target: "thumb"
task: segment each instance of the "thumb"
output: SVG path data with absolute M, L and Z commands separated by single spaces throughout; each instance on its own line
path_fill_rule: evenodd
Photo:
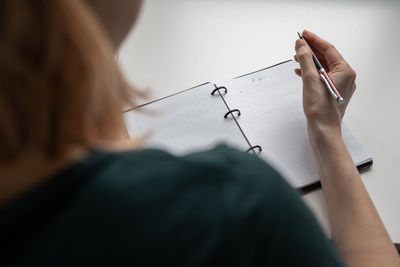
M 314 64 L 314 62 L 312 56 L 312 52 L 310 48 L 306 42 L 304 40 L 298 39 L 295 46 L 296 54 L 298 61 L 300 65 L 303 81 L 306 79 L 311 78 L 318 78 L 318 72 Z

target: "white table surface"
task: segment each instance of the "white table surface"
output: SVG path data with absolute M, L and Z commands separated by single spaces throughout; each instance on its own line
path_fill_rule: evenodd
M 147 0 L 144 4 L 141 16 L 134 30 L 122 46 L 119 57 L 123 69 L 128 80 L 142 88 L 151 88 L 152 93 L 149 99 L 156 99 L 208 81 L 220 81 L 269 66 L 294 57 L 294 43 L 297 38 L 296 31 L 307 29 L 314 31 L 334 44 L 357 72 L 357 89 L 346 114 L 345 121 L 357 137 L 374 156 L 374 165 L 372 169 L 362 174 L 362 178 L 393 241 L 400 244 L 400 177 L 398 168 L 400 164 L 400 87 L 397 81 L 400 77 L 400 54 L 398 49 L 400 42 L 400 1 L 284 1 L 234 0 Z M 303 196 L 309 205 L 329 235 L 326 209 L 321 189 Z

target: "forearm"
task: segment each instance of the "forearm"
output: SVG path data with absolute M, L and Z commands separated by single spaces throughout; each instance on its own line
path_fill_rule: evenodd
M 319 129 L 310 131 L 310 137 L 315 156 L 318 164 L 322 187 L 325 196 L 328 209 L 333 240 L 338 251 L 348 266 L 399 266 L 400 262 L 396 251 L 362 182 L 359 174 L 356 168 L 339 132 L 330 132 Z

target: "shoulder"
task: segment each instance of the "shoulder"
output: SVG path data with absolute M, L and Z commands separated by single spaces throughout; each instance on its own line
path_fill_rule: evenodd
M 255 156 L 224 146 L 219 146 L 214 149 L 182 156 L 175 156 L 160 150 L 146 150 L 116 153 L 97 152 L 85 161 L 63 173 L 36 195 L 38 224 L 36 228 L 35 251 L 41 251 L 26 258 L 28 262 L 41 261 L 46 253 L 48 261 L 72 260 L 82 263 L 89 259 L 99 266 L 120 263 L 157 265 L 172 262 L 177 266 L 195 265 L 206 260 L 212 263 L 220 262 L 248 266 L 270 263 L 288 262 L 287 266 L 293 265 L 295 259 L 309 260 L 304 247 L 317 252 L 323 236 L 319 231 L 316 238 L 308 238 L 306 234 L 318 226 L 293 189 L 267 164 Z M 29 215 L 34 212 L 30 203 Z M 285 258 L 284 253 L 294 256 Z M 292 245 L 287 241 L 293 238 Z M 293 226 L 294 220 L 298 226 Z
M 219 146 L 211 150 L 181 156 L 175 156 L 160 150 L 148 150 L 117 153 L 98 153 L 64 177 L 64 181 L 77 174 L 73 179 L 82 181 L 75 189 L 71 188 L 53 220 L 50 232 L 43 234 L 46 238 L 44 247 L 48 250 L 55 241 L 50 233 L 56 231 L 62 235 L 62 243 L 50 249 L 57 255 L 59 247 L 67 247 L 72 256 L 79 255 L 80 251 L 85 250 L 88 257 L 102 251 L 109 253 L 99 258 L 123 257 L 126 262 L 150 262 L 158 264 L 162 261 L 175 262 L 177 266 L 186 265 L 179 261 L 188 260 L 181 256 L 186 254 L 194 263 L 197 254 L 204 254 L 203 258 L 213 258 L 215 253 L 222 254 L 220 248 L 226 245 L 231 236 L 241 227 L 239 221 L 246 217 L 261 216 L 264 211 L 259 202 L 267 203 L 266 198 L 273 199 L 274 185 L 285 184 L 277 173 L 265 163 L 255 157 L 225 146 Z M 117 250 L 111 249 L 109 244 L 114 244 Z M 246 230 L 240 235 L 246 236 Z M 255 220 L 257 227 L 262 227 Z M 238 239 L 236 245 L 241 246 Z
M 129 219 L 140 214 L 143 225 L 147 224 L 154 214 L 166 218 L 172 223 L 176 222 L 172 210 L 181 210 L 186 218 L 192 217 L 194 221 L 206 223 L 224 216 L 224 220 L 232 221 L 241 220 L 248 216 L 256 215 L 262 220 L 273 221 L 278 218 L 272 213 L 282 211 L 284 206 L 299 206 L 299 196 L 274 169 L 254 155 L 248 154 L 226 146 L 222 145 L 207 151 L 193 153 L 183 156 L 175 156 L 160 150 L 146 150 L 112 154 L 108 156 L 108 161 L 100 165 L 95 177 L 79 189 L 80 206 L 84 209 L 88 209 L 102 213 L 111 213 L 113 220 L 123 217 Z M 197 213 L 192 212 L 193 208 L 197 209 Z M 265 214 L 266 209 L 269 214 Z
M 134 255 L 148 261 L 146 253 L 150 251 L 178 257 L 179 248 L 196 246 L 196 250 L 217 250 L 217 246 L 223 246 L 235 253 L 244 253 L 250 257 L 255 254 L 250 249 L 257 249 L 259 239 L 267 240 L 269 234 L 275 231 L 268 227 L 275 227 L 284 216 L 285 206 L 289 206 L 299 200 L 297 194 L 268 164 L 254 156 L 226 146 L 218 146 L 213 149 L 181 156 L 175 156 L 160 150 L 144 150 L 109 155 L 106 163 L 100 165 L 96 177 L 80 188 L 76 199 L 79 206 L 77 216 L 87 221 L 98 221 L 84 232 L 89 233 L 112 233 L 115 238 L 127 240 L 126 248 L 139 245 L 138 250 L 144 252 Z M 242 247 L 242 242 L 249 242 L 247 250 Z M 192 240 L 198 240 L 195 246 Z M 194 253 L 189 249 L 186 253 Z
M 236 220 L 238 215 L 243 216 L 265 209 L 277 210 L 283 206 L 298 202 L 298 195 L 274 169 L 257 157 L 223 145 L 210 150 L 181 156 L 174 156 L 164 151 L 148 149 L 147 150 L 108 154 L 104 160 L 94 162 L 94 170 L 89 175 L 94 176 L 82 184 L 73 196 L 81 211 L 90 210 L 93 215 L 101 216 L 106 213 L 118 224 L 117 218 L 123 217 L 127 219 L 140 214 L 144 224 L 155 214 L 174 220 L 173 213 L 169 211 L 176 209 L 187 210 L 184 217 L 197 216 L 196 220 L 204 221 L 204 214 L 212 214 L 216 218 L 221 216 L 214 211 L 218 210 L 229 220 Z M 197 208 L 199 213 L 192 213 L 191 208 Z M 273 220 L 274 216 L 268 216 L 268 220 Z
M 231 185 L 254 186 L 260 190 L 271 190 L 277 187 L 288 187 L 284 179 L 270 166 L 265 162 L 254 155 L 239 151 L 225 145 L 220 145 L 210 150 L 193 153 L 182 156 L 176 156 L 164 151 L 155 149 L 150 149 L 120 153 L 108 154 L 108 161 L 99 165 L 92 186 L 104 186 L 111 190 L 116 190 L 120 187 L 125 188 L 131 186 L 145 188 L 153 188 L 152 185 L 170 185 L 170 187 L 184 183 L 190 189 L 191 186 L 211 185 L 220 186 L 224 183 Z

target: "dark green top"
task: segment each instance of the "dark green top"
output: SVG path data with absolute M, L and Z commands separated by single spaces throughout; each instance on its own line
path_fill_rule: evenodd
M 177 157 L 160 150 L 146 150 L 112 153 L 95 151 L 83 161 L 61 172 L 15 201 L 0 208 L 0 266 L 175 266 L 344 266 L 311 213 L 295 191 L 270 167 L 255 156 L 223 146 L 218 146 L 213 150 Z

